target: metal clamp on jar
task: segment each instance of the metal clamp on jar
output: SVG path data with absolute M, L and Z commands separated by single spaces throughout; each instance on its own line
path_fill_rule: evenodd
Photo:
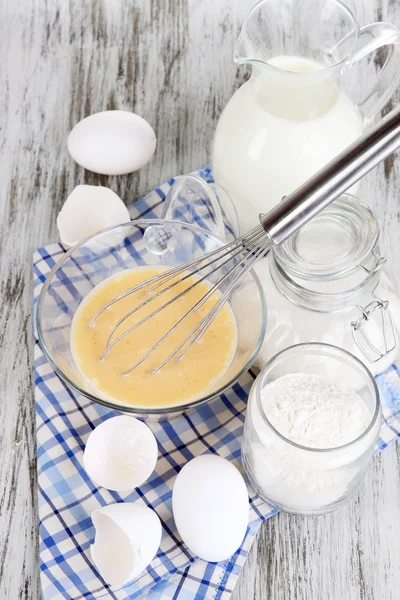
M 257 363 L 261 368 L 276 352 L 294 344 L 313 341 L 334 344 L 358 356 L 374 374 L 381 372 L 393 363 L 398 354 L 400 323 L 400 298 L 383 267 L 387 260 L 379 252 L 379 231 L 377 222 L 370 208 L 352 195 L 346 194 L 331 204 L 311 221 L 279 246 L 275 246 L 269 256 L 255 267 L 262 282 L 268 302 L 268 322 L 266 338 Z

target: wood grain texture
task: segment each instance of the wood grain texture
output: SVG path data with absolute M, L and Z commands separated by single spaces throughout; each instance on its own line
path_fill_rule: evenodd
M 0 196 L 1 233 L 0 242 L 0 274 L 1 296 L 0 421 L 3 427 L 0 441 L 0 600 L 36 600 L 40 598 L 37 537 L 34 406 L 32 391 L 32 294 L 31 255 L 36 247 L 56 239 L 55 218 L 65 198 L 79 182 L 107 184 L 129 203 L 171 176 L 206 165 L 210 157 L 210 143 L 219 114 L 233 92 L 247 77 L 246 69 L 233 65 L 232 53 L 239 22 L 248 5 L 242 0 L 25 0 L 0 0 L 0 121 L 1 125 Z M 397 533 L 400 502 L 399 451 L 395 445 L 376 458 L 358 498 L 334 514 L 318 518 L 305 518 L 280 515 L 264 524 L 234 594 L 234 600 L 360 600 L 387 600 L 400 598 L 400 546 Z M 152 162 L 135 175 L 108 178 L 85 172 L 69 158 L 66 146 L 67 133 L 78 120 L 93 112 L 113 108 L 133 110 L 151 122 L 158 136 L 158 149 Z M 382 228 L 383 249 L 400 284 L 398 261 L 400 246 L 399 160 L 391 158 L 366 178 L 360 192 L 374 207 Z M 400 24 L 400 4 L 392 0 L 352 0 L 361 25 L 381 18 Z M 368 78 L 375 70 L 380 58 L 372 56 L 361 65 L 358 77 Z

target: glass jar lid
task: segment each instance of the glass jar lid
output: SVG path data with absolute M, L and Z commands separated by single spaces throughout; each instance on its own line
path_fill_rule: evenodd
M 312 220 L 282 244 L 274 247 L 273 251 L 276 260 L 284 271 L 292 276 L 307 280 L 331 280 L 346 277 L 361 267 L 365 272 L 377 268 L 377 263 L 382 259 L 373 252 L 379 236 L 378 224 L 370 208 L 363 202 L 349 194 L 345 194 L 332 203 Z

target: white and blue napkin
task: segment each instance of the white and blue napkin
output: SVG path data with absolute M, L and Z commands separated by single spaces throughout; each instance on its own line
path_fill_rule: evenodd
M 231 594 L 261 522 L 275 514 L 275 510 L 257 496 L 249 486 L 250 517 L 248 530 L 241 547 L 230 559 L 218 564 L 208 563 L 193 556 L 184 545 L 177 532 L 171 512 L 171 494 L 176 473 L 192 458 L 204 453 L 214 453 L 232 461 L 240 468 L 240 448 L 247 397 L 254 378 L 251 373 L 245 375 L 226 393 L 213 402 L 175 420 L 151 425 L 158 441 L 159 457 L 155 472 L 145 484 L 131 493 L 116 493 L 97 486 L 90 480 L 82 466 L 83 449 L 90 433 L 98 424 L 118 413 L 93 403 L 69 389 L 55 373 L 42 352 L 35 333 L 34 375 L 37 427 L 37 465 L 40 531 L 40 573 L 44 600 L 137 599 L 135 598 L 186 600 L 202 599 L 227 600 Z M 94 530 L 90 516 L 94 509 L 113 503 L 125 501 L 143 503 L 157 512 L 163 523 L 163 538 L 158 554 L 147 570 L 135 581 L 117 589 L 110 587 L 102 579 L 91 561 L 89 548 L 94 540 Z M 376 378 L 380 388 L 383 406 L 383 424 L 376 450 L 377 453 L 400 436 L 400 369 L 395 365 Z M 53 244 L 37 250 L 34 256 L 34 292 L 35 306 L 46 276 L 65 251 L 61 244 Z M 131 218 L 160 218 L 163 200 L 175 180 L 171 180 L 131 206 Z M 208 181 L 212 181 L 210 168 L 197 173 Z

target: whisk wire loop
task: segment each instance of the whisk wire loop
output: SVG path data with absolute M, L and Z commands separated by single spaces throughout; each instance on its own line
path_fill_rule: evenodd
M 202 262 L 207 261 L 213 256 L 225 250 L 231 249 L 246 243 L 246 240 L 265 232 L 261 224 L 247 234 L 213 251 L 186 263 L 182 265 L 168 269 L 152 277 L 145 281 L 138 284 L 118 295 L 98 310 L 90 322 L 89 326 L 92 327 L 97 319 L 104 311 L 115 303 L 133 293 L 150 285 L 166 278 L 168 280 Z
M 126 376 L 142 363 L 195 311 L 199 310 L 204 303 L 223 286 L 227 286 L 213 306 L 190 333 L 152 372 L 156 373 L 174 357 L 181 358 L 195 341 L 199 340 L 238 286 L 240 279 L 269 247 L 271 241 L 261 224 L 247 234 L 203 256 L 179 266 L 164 271 L 128 289 L 114 298 L 97 311 L 90 323 L 92 327 L 100 315 L 108 308 L 117 302 L 140 290 L 146 288 L 145 295 L 155 292 L 121 317 L 113 327 L 108 337 L 106 346 L 99 360 L 103 360 L 114 346 L 150 319 L 187 294 L 202 282 L 217 274 L 217 281 L 157 342 L 153 347 L 131 366 L 122 373 Z M 195 281 L 113 339 L 118 329 L 125 321 L 139 310 L 155 300 L 178 285 L 191 280 L 198 275 Z M 233 260 L 237 262 L 228 267 Z
M 182 283 L 213 264 L 219 261 L 224 257 L 229 255 L 227 260 L 217 266 L 220 269 L 232 260 L 240 255 L 243 251 L 242 247 L 236 247 L 233 253 L 231 251 L 225 252 L 220 256 L 214 259 L 208 263 L 194 270 L 189 272 L 180 279 L 178 279 L 152 296 L 133 308 L 121 318 L 118 321 L 113 327 L 108 337 L 106 345 L 106 352 L 111 346 L 111 340 L 115 332 L 123 322 L 139 310 L 166 292 L 170 291 L 175 286 Z M 190 286 L 184 290 L 181 294 L 177 295 L 174 299 L 178 299 L 184 296 L 195 287 L 210 276 L 215 271 L 211 270 L 207 275 L 198 279 Z M 153 286 L 150 290 L 146 291 L 145 294 L 156 289 L 171 280 L 173 280 L 176 275 L 174 275 Z M 252 243 L 256 242 L 263 236 L 262 232 L 260 232 L 252 238 Z M 141 325 L 143 321 L 140 321 L 137 326 Z M 127 330 L 128 333 L 134 329 Z M 170 304 L 165 304 L 164 307 L 166 307 Z
M 242 265 L 242 261 L 236 265 L 217 282 L 189 311 L 185 313 L 171 329 L 165 334 L 160 339 L 156 344 L 133 365 L 122 374 L 127 375 L 151 355 L 182 323 L 190 315 L 201 307 L 232 275 L 236 270 L 238 272 L 233 281 L 239 279 L 248 268 Z M 162 364 L 156 367 L 152 372 L 155 373 L 163 366 L 181 349 L 183 345 L 193 334 L 197 332 L 199 327 L 204 323 L 207 316 L 206 315 L 184 341 L 173 353 L 164 360 Z M 259 250 L 257 252 L 257 259 L 260 252 L 265 252 L 265 245 Z M 161 310 L 176 299 L 172 299 L 169 303 L 160 307 Z M 224 302 L 220 304 L 220 309 L 229 297 L 226 295 Z M 253 255 L 253 248 L 248 253 L 248 255 Z M 227 286 L 229 290 L 233 283 L 233 282 Z M 201 279 L 205 279 L 210 275 L 208 274 Z M 245 256 L 243 260 L 248 260 Z M 204 328 L 204 332 L 208 326 L 208 325 Z M 226 292 L 223 295 L 224 298 Z M 221 301 L 221 298 L 217 303 Z
M 189 348 L 195 343 L 198 342 L 206 330 L 231 296 L 236 290 L 240 284 L 240 280 L 245 272 L 251 269 L 254 263 L 266 252 L 266 248 L 264 247 L 257 250 L 253 255 L 253 257 L 244 268 L 242 272 L 240 272 L 236 275 L 231 283 L 218 301 L 205 317 L 199 323 L 194 329 L 181 343 L 162 363 L 151 371 L 155 373 L 168 363 L 172 358 L 178 354 L 177 360 L 181 359 Z M 180 349 L 183 351 L 179 353 Z

